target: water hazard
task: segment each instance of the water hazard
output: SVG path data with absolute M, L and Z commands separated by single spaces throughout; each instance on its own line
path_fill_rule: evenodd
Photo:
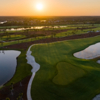
M 16 70 L 17 63 L 17 59 L 16 59 L 20 54 L 21 52 L 20 51 L 10 50 L 0 50 L 0 86 L 1 86 L 11 79 L 13 76 Z
M 30 29 L 44 29 L 49 28 L 47 29 L 52 28 L 56 28 L 54 29 L 59 28 L 66 28 L 68 26 L 52 26 L 54 27 L 50 26 L 36 26 L 28 28 L 21 27 L 23 28 L 18 28 L 14 29 L 16 28 L 6 29 L 6 31 L 18 31 Z

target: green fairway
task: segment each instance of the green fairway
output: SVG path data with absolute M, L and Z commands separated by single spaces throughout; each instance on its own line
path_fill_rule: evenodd
M 68 63 L 64 62 L 59 62 L 61 63 L 58 63 L 56 67 L 57 67 L 58 72 L 56 76 L 53 78 L 53 82 L 56 84 L 61 85 L 66 85 L 70 83 L 78 78 L 83 76 L 85 74 L 84 70 L 81 69 Z
M 35 58 L 37 63 L 38 62 L 41 65 L 40 70 L 37 72 L 32 84 L 32 96 L 33 100 L 90 100 L 98 94 L 100 93 L 100 65 L 94 60 L 89 60 L 79 59 L 74 57 L 73 54 L 74 53 L 81 50 L 85 49 L 87 47 L 92 44 L 100 41 L 100 36 L 91 38 L 84 39 L 72 40 L 68 41 L 58 42 L 46 44 L 41 44 L 35 45 L 31 48 L 32 54 Z M 66 62 L 66 67 L 61 66 L 63 65 L 63 64 L 59 62 Z M 62 65 L 57 65 L 57 64 L 61 64 Z M 59 68 L 56 66 L 60 66 Z M 64 79 L 61 78 L 63 77 Z M 66 70 L 67 68 L 67 72 Z M 62 73 L 62 77 L 61 75 Z

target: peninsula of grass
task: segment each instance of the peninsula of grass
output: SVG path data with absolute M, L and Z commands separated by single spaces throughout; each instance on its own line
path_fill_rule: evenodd
M 27 64 L 26 55 L 26 51 L 24 50 L 17 50 L 21 52 L 22 53 L 18 56 L 17 61 L 16 71 L 14 75 L 10 81 L 5 84 L 7 86 L 12 84 L 10 83 L 14 83 L 14 84 L 20 81 L 28 76 L 32 75 L 31 74 L 31 69 L 32 69 L 31 65 Z
M 41 64 L 39 65 L 41 66 L 39 71 L 37 72 L 32 84 L 31 94 L 33 100 L 92 100 L 96 95 L 100 93 L 100 64 L 96 63 L 96 61 L 94 60 L 88 60 L 75 58 L 73 55 L 74 53 L 84 49 L 90 45 L 91 45 L 100 41 L 100 36 L 96 37 L 83 39 L 81 39 L 66 41 L 58 42 L 46 44 L 41 44 L 35 45 L 31 48 L 32 54 L 35 58 L 37 63 Z

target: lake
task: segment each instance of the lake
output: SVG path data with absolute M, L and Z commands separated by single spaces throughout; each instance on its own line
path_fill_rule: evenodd
M 21 52 L 20 51 L 12 50 L 0 50 L 0 86 L 1 86 L 11 79 L 15 73 L 17 64 L 17 58 L 20 54 Z

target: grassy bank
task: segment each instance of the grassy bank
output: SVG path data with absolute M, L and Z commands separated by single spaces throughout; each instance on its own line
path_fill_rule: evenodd
M 19 50 L 17 51 L 21 51 L 21 53 L 18 57 L 17 60 L 17 64 L 16 71 L 13 77 L 10 81 L 5 84 L 7 85 L 11 85 L 11 83 L 16 83 L 20 81 L 26 77 L 30 75 L 31 75 L 31 68 L 32 68 L 28 63 L 27 65 L 26 55 L 26 51 L 24 50 Z
M 36 60 L 41 66 L 40 70 L 37 72 L 32 84 L 32 96 L 33 100 L 91 100 L 95 95 L 100 93 L 100 65 L 95 62 L 97 61 L 93 60 L 89 60 L 79 59 L 74 57 L 73 54 L 74 53 L 83 49 L 90 45 L 100 41 L 100 36 L 91 38 L 84 39 L 72 40 L 68 41 L 58 42 L 46 44 L 43 44 L 35 45 L 31 48 L 32 54 L 35 58 Z M 63 72 L 63 76 L 59 75 Z M 65 84 L 64 85 L 64 80 L 67 83 Z M 67 80 L 64 79 L 68 78 L 67 79 Z M 60 66 L 59 64 L 60 62 Z

